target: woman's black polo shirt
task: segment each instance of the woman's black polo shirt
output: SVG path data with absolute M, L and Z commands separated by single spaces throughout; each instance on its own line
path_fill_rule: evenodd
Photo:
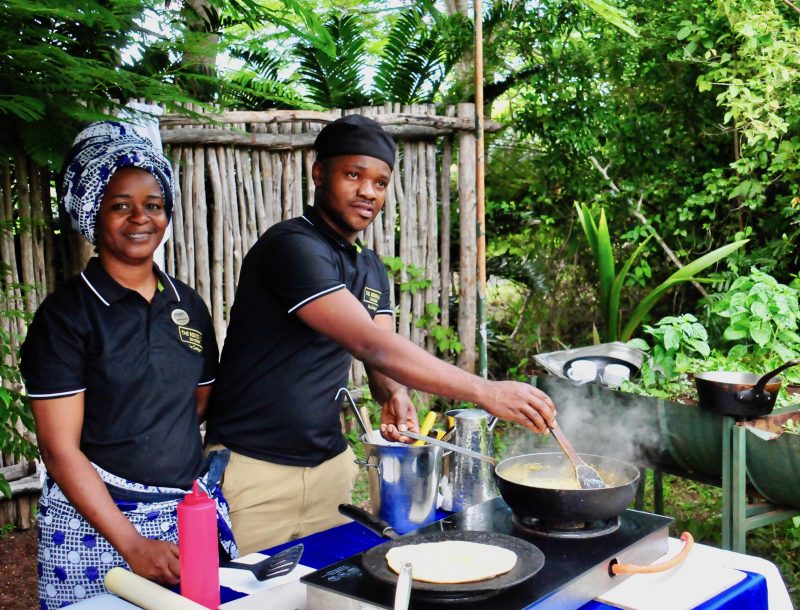
M 336 400 L 338 388 L 346 386 L 352 358 L 339 344 L 305 325 L 294 313 L 306 304 L 336 290 L 348 289 L 373 317 L 377 314 L 392 314 L 387 273 L 378 255 L 359 244 L 350 244 L 330 228 L 312 208 L 307 208 L 303 216 L 274 225 L 253 246 L 244 260 L 208 416 L 207 444 L 221 443 L 238 453 L 257 459 L 293 466 L 314 466 L 342 452 L 346 447 L 339 421 L 341 402 Z
M 141 295 L 116 283 L 94 257 L 83 271 L 46 298 L 35 314 L 21 351 L 21 369 L 30 398 L 45 399 L 84 393 L 84 416 L 80 447 L 90 460 L 113 474 L 144 484 L 188 488 L 202 468 L 202 447 L 194 393 L 198 386 L 214 382 L 219 354 L 208 307 L 194 290 L 156 269 L 160 284 L 150 304 Z

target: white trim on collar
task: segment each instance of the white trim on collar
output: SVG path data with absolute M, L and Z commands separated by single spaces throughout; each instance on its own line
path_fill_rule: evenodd
M 166 273 L 162 272 L 161 273 L 167 280 L 172 288 L 175 295 L 179 303 L 180 301 L 181 303 L 181 299 L 179 294 L 175 286 L 170 278 Z
M 84 281 L 90 289 L 98 298 L 105 306 L 110 306 L 110 303 L 104 299 L 98 291 L 90 282 L 83 272 L 81 272 L 81 276 Z

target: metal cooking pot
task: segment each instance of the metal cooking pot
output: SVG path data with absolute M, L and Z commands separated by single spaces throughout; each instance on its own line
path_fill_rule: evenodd
M 774 375 L 795 365 L 800 364 L 800 360 L 792 360 L 763 375 L 748 373 L 721 371 L 715 371 L 695 374 L 695 384 L 697 389 L 699 405 L 706 410 L 728 416 L 753 418 L 769 414 L 773 409 L 782 381 Z
M 401 533 L 409 532 L 434 521 L 441 470 L 442 448 L 432 445 L 414 446 L 386 441 L 379 436 L 375 443 L 368 442 L 363 434 L 361 438 L 365 454 L 365 460 L 355 460 L 367 469 L 368 482 L 372 509 L 375 515 L 392 525 L 395 530 Z

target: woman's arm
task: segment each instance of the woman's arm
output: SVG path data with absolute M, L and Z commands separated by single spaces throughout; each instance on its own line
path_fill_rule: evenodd
M 36 425 L 37 440 L 41 454 L 48 471 L 72 504 L 96 530 L 112 544 L 131 567 L 132 571 L 146 578 L 165 584 L 174 585 L 179 581 L 180 571 L 178 548 L 174 543 L 147 539 L 139 534 L 131 523 L 116 506 L 104 484 L 86 456 L 80 449 L 80 439 L 84 413 L 84 394 L 80 393 L 72 396 L 45 400 L 33 399 L 31 403 Z

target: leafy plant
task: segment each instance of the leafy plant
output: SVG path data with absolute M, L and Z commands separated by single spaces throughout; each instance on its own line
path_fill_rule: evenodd
M 800 335 L 797 331 L 800 318 L 798 303 L 800 293 L 797 288 L 779 283 L 776 279 L 754 267 L 749 274 L 736 279 L 727 292 L 710 296 L 710 313 L 724 321 L 723 340 L 736 343 L 728 350 L 727 358 L 748 363 L 757 370 L 764 370 L 800 355 Z M 790 369 L 784 374 L 791 378 L 798 379 L 798 374 Z
M 0 327 L 0 453 L 10 456 L 16 461 L 23 457 L 29 459 L 38 458 L 38 449 L 28 435 L 34 431 L 34 421 L 27 396 L 22 392 L 23 387 L 21 375 L 18 368 L 19 354 L 16 338 Z M 5 292 L 0 292 L 0 318 L 14 321 L 18 318 L 28 319 L 29 315 L 15 308 L 12 301 Z M 11 497 L 11 491 L 8 481 L 0 473 L 0 492 L 7 497 Z M 24 286 L 6 285 L 5 290 L 18 289 L 25 290 Z M 4 264 L 0 264 L 1 271 Z
M 692 369 L 695 357 L 705 358 L 709 356 L 711 351 L 708 342 L 708 333 L 692 314 L 685 314 L 677 317 L 669 316 L 661 319 L 653 326 L 645 325 L 642 330 L 654 338 L 654 342 L 651 353 L 653 365 L 656 369 L 660 369 L 664 376 L 671 378 L 677 373 L 684 373 Z M 648 345 L 643 339 L 632 339 L 628 344 L 646 351 L 651 351 Z
M 705 281 L 696 275 L 718 262 L 745 244 L 749 240 L 740 240 L 719 248 L 696 259 L 675 272 L 643 298 L 628 316 L 628 320 L 620 332 L 621 296 L 630 268 L 650 238 L 649 236 L 638 246 L 623 265 L 620 271 L 616 273 L 614 256 L 610 233 L 604 209 L 601 208 L 598 221 L 586 205 L 575 203 L 583 231 L 590 246 L 599 273 L 599 292 L 601 312 L 606 323 L 605 330 L 602 334 L 604 341 L 629 340 L 652 308 L 668 290 L 681 283 L 689 281 Z

